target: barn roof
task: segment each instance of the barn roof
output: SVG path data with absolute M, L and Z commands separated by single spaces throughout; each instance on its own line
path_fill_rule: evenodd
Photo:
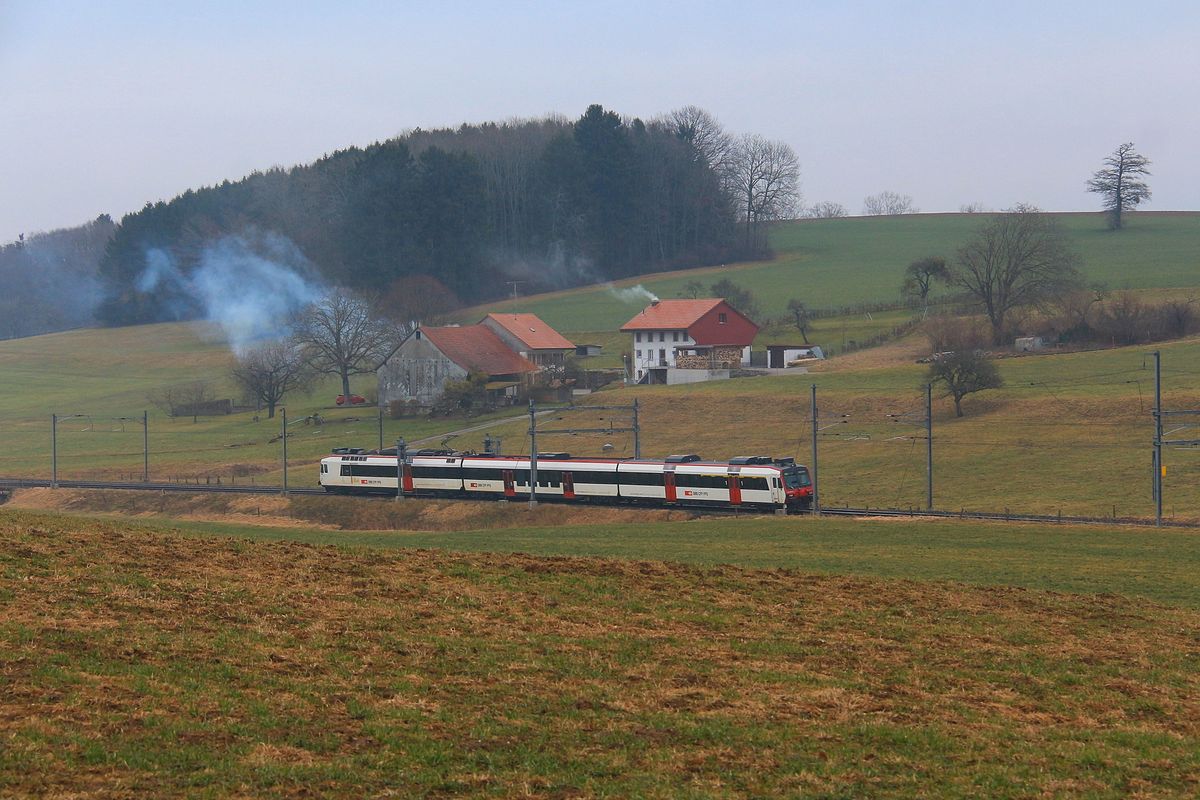
M 655 330 L 685 330 L 718 305 L 724 301 L 720 298 L 707 298 L 705 299 L 673 299 L 661 300 L 648 306 L 621 327 L 620 331 Z
M 557 350 L 572 349 L 576 346 L 534 314 L 530 313 L 489 313 L 486 318 L 494 321 L 532 350 L 552 349 Z
M 468 326 L 422 327 L 417 332 L 423 335 L 449 359 L 470 372 L 498 375 L 525 373 L 538 371 L 538 367 L 506 346 L 496 333 L 486 326 L 480 324 Z

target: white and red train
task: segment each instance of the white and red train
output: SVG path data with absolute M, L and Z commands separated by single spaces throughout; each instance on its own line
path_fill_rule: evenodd
M 738 457 L 725 462 L 704 461 L 694 455 L 668 456 L 665 460 L 572 458 L 564 453 L 537 454 L 536 495 L 539 499 L 586 503 L 617 503 L 675 507 L 685 506 L 731 509 L 799 511 L 811 507 L 813 489 L 807 468 L 789 459 L 775 459 L 765 456 Z M 421 450 L 408 454 L 403 469 L 403 494 L 407 496 L 442 496 L 502 499 L 528 499 L 530 492 L 531 458 L 441 451 Z M 327 492 L 395 494 L 399 480 L 398 460 L 393 451 L 382 454 L 340 453 L 322 459 L 319 482 Z

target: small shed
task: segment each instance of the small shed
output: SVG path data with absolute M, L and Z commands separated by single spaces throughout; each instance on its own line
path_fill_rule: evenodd
M 597 344 L 576 344 L 576 357 L 590 357 L 600 355 L 602 350 L 602 346 Z
M 767 346 L 768 358 L 767 367 L 777 369 L 785 368 L 796 361 L 825 358 L 821 347 L 816 345 L 793 345 L 778 344 Z
M 1031 337 L 1021 337 L 1016 339 L 1014 343 L 1014 350 L 1018 352 L 1030 352 L 1044 349 L 1046 346 L 1045 340 L 1040 336 L 1033 336 Z

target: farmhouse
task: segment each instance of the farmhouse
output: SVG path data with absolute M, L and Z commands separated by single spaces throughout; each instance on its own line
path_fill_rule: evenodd
M 497 399 L 515 399 L 521 386 L 527 384 L 540 367 L 514 350 L 488 325 L 478 324 L 469 326 L 420 327 L 407 337 L 390 360 L 378 370 L 380 403 L 385 405 L 393 401 L 415 401 L 423 405 L 431 405 L 441 395 L 447 382 L 467 379 L 468 374 L 486 374 L 488 378 L 487 390 Z
M 704 371 L 727 370 L 750 363 L 750 348 L 759 327 L 721 298 L 656 300 L 621 327 L 620 331 L 632 334 L 631 351 L 631 378 L 636 382 L 663 383 L 685 382 L 697 378 L 674 372 L 679 370 Z
M 513 351 L 545 370 L 561 371 L 565 364 L 566 356 L 575 352 L 575 345 L 532 313 L 490 313 L 479 323 L 489 328 Z

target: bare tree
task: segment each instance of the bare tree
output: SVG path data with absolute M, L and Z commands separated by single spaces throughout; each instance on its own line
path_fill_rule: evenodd
M 821 218 L 823 219 L 847 217 L 847 210 L 842 204 L 831 201 L 822 201 L 814 204 L 803 209 L 803 216 L 810 218 Z
M 311 379 L 311 372 L 300 348 L 292 341 L 266 343 L 248 350 L 238 357 L 231 374 L 236 383 L 249 395 L 268 409 L 268 418 L 274 418 L 277 406 L 287 393 L 305 387 Z
M 687 282 L 683 287 L 681 292 L 681 296 L 693 299 L 699 298 L 705 291 L 705 286 L 699 281 L 694 279 Z
M 370 303 L 349 291 L 336 289 L 300 313 L 294 328 L 293 340 L 303 350 L 308 364 L 317 373 L 338 375 L 341 379 L 343 396 L 350 397 L 350 375 L 374 373 L 397 350 L 404 331 L 375 313 Z
M 897 215 L 918 213 L 919 209 L 915 208 L 912 203 L 912 197 L 885 190 L 881 193 L 864 198 L 863 211 L 864 215 Z
M 709 288 L 712 297 L 722 298 L 743 315 L 752 319 L 759 315 L 760 307 L 757 299 L 751 291 L 738 285 L 727 278 L 723 278 L 712 284 Z
M 790 299 L 787 304 L 787 309 L 792 316 L 794 324 L 803 337 L 804 344 L 810 344 L 807 335 L 807 330 L 811 323 L 811 315 L 805 303 L 798 299 Z
M 905 296 L 920 301 L 924 309 L 928 309 L 928 296 L 933 286 L 936 281 L 947 281 L 949 277 L 949 270 L 943 257 L 931 256 L 910 263 L 905 271 L 905 276 L 902 286 L 902 292 Z
M 1003 381 L 994 363 L 980 351 L 963 348 L 937 358 L 930 366 L 928 377 L 929 383 L 942 384 L 945 390 L 945 396 L 951 396 L 954 400 L 957 418 L 963 416 L 961 401 L 966 395 L 988 389 L 1003 387 Z
M 951 275 L 951 283 L 965 289 L 982 307 L 991 325 L 994 343 L 1003 343 L 1008 318 L 1017 309 L 1043 306 L 1080 285 L 1076 268 L 1077 258 L 1069 248 L 1055 219 L 1032 206 L 1019 206 L 989 220 L 958 253 L 957 264 Z
M 679 138 L 690 143 L 700 158 L 710 167 L 719 173 L 726 170 L 734 149 L 734 138 L 725 131 L 719 121 L 709 112 L 694 105 L 689 105 L 668 113 L 666 123 Z
M 988 213 L 990 210 L 983 203 L 977 202 L 972 202 L 966 204 L 960 205 L 959 212 L 966 214 L 971 214 Z
M 1147 168 L 1151 161 L 1136 152 L 1133 143 L 1123 143 L 1104 162 L 1104 167 L 1096 172 L 1087 184 L 1088 191 L 1101 194 L 1111 230 L 1121 229 L 1123 212 L 1134 210 L 1142 201 L 1150 199 L 1151 193 L 1147 184 L 1137 176 L 1151 175 Z
M 793 214 L 800 199 L 799 184 L 799 161 L 791 147 L 784 142 L 768 140 L 761 136 L 747 134 L 739 140 L 734 152 L 731 174 L 738 198 L 739 210 L 745 226 L 745 246 L 749 251 L 760 249 L 763 243 L 761 226 L 763 222 L 786 218 Z

